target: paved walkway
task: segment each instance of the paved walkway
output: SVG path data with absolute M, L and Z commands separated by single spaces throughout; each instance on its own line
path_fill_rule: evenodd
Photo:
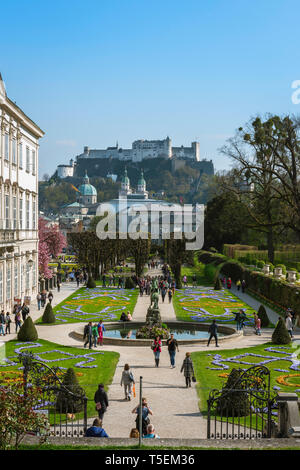
M 61 283 L 60 293 L 55 289 L 52 290 L 53 295 L 52 306 L 55 306 L 61 302 L 78 289 L 76 282 Z M 33 298 L 30 307 L 30 316 L 34 322 L 43 315 L 43 309 L 38 310 L 36 298 Z M 7 334 L 6 336 L 1 336 L 1 342 L 9 341 L 13 339 L 16 339 L 14 317 L 15 316 L 11 315 L 12 320 L 11 327 L 11 334 Z M 51 328 L 57 328 L 52 326 Z

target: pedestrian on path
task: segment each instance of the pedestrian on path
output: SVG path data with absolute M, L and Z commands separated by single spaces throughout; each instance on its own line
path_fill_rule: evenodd
M 135 384 L 134 378 L 132 372 L 131 372 L 129 364 L 125 364 L 124 369 L 122 373 L 120 385 L 124 385 L 125 400 L 131 401 L 132 388 L 132 385 Z
M 232 283 L 230 276 L 227 280 L 227 288 L 230 289 L 231 289 Z
M 98 334 L 98 325 L 95 323 L 92 327 L 92 335 L 93 345 L 96 349 L 97 346 Z
M 61 281 L 57 280 L 57 292 L 60 292 L 60 286 L 61 288 L 60 282 Z
M 5 326 L 6 324 L 5 330 L 5 334 L 10 334 L 10 328 L 11 320 L 9 312 L 7 312 L 5 319 Z
M 246 285 L 246 281 L 244 280 L 243 279 L 241 285 L 242 289 L 242 293 L 245 293 Z
M 44 290 L 41 294 L 41 307 L 43 308 L 45 305 L 47 297 L 46 292 L 46 290 L 44 293 Z
M 96 409 L 98 413 L 99 417 L 100 420 L 103 421 L 104 414 L 107 410 L 107 408 L 109 405 L 108 398 L 107 394 L 104 389 L 104 385 L 102 383 L 98 385 L 98 388 L 94 396 L 94 401 L 96 404 Z
M 186 382 L 186 388 L 191 387 L 191 381 L 193 377 L 195 377 L 194 369 L 192 360 L 190 356 L 191 356 L 191 352 L 187 352 L 181 368 L 181 373 L 183 370 Z
M 52 304 L 53 296 L 53 294 L 51 290 L 48 295 L 48 299 L 50 304 Z
M 21 315 L 20 311 L 17 311 L 15 315 L 15 333 L 17 333 L 19 327 L 20 329 L 21 327 Z
M 161 340 L 159 336 L 157 336 L 155 340 L 153 342 L 151 347 L 154 353 L 156 367 L 159 367 L 159 362 L 161 350 L 162 343 Z
M 84 332 L 83 339 L 87 339 L 86 340 L 84 344 L 84 349 L 89 342 L 89 349 L 92 349 L 92 322 L 89 322 L 84 328 Z
M 240 310 L 237 312 L 233 312 L 231 313 L 235 314 L 235 318 L 234 319 L 236 322 L 236 328 L 238 332 L 241 328 L 240 327 Z
M 103 346 L 103 334 L 106 330 L 105 328 L 102 320 L 100 320 L 98 324 L 98 337 L 97 341 L 100 346 Z
M 192 278 L 193 286 L 194 287 L 198 286 L 197 285 L 197 278 L 195 274 L 194 274 Z
M 293 327 L 292 318 L 291 314 L 288 314 L 288 315 L 285 322 L 286 326 L 287 329 L 292 339 L 294 337 L 293 334 Z
M 171 362 L 170 368 L 175 368 L 175 362 L 176 348 L 178 353 L 179 352 L 178 343 L 176 339 L 174 338 L 174 334 L 171 334 L 170 338 L 167 341 L 168 350 L 170 358 L 170 364 Z
M 21 311 L 22 315 L 23 322 L 25 322 L 27 315 L 29 315 L 29 307 L 24 303 L 23 303 Z
M 170 303 L 172 302 L 172 294 L 173 296 L 172 291 L 170 288 L 168 291 L 169 304 Z
M 150 422 L 149 415 L 153 415 L 152 411 L 148 405 L 147 400 L 146 398 L 142 398 L 142 432 L 143 436 L 147 434 L 147 425 L 151 423 Z M 136 425 L 136 429 L 140 430 L 139 429 L 139 423 L 140 407 L 138 404 L 131 412 L 137 414 L 136 421 L 135 419 Z
M 162 302 L 164 303 L 165 298 L 166 294 L 166 288 L 163 286 L 161 290 Z
M 5 317 L 3 309 L 0 315 L 0 335 L 6 336 L 5 335 L 4 329 L 5 323 Z
M 261 320 L 257 315 L 256 326 L 256 334 L 260 336 L 261 336 Z
M 36 297 L 38 308 L 39 311 L 41 307 L 41 293 L 38 293 Z
M 216 346 L 216 347 L 220 347 L 218 345 L 217 330 L 217 326 L 215 318 L 209 327 L 208 331 L 210 334 L 209 340 L 208 341 L 207 346 L 209 346 L 210 342 L 213 337 L 215 338 Z
M 241 283 L 240 278 L 236 283 L 237 290 L 240 291 L 241 285 Z

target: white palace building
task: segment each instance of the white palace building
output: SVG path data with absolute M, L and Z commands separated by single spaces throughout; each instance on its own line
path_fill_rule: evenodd
M 35 298 L 38 286 L 38 161 L 39 139 L 43 137 L 44 133 L 15 103 L 8 98 L 3 80 L 0 74 L 0 206 L 0 309 L 11 312 L 14 304 L 17 300 L 23 302 L 25 297 Z

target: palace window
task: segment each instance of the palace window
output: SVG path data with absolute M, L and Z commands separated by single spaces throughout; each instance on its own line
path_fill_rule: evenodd
M 18 266 L 19 265 L 15 264 L 14 269 L 14 296 L 17 297 L 18 297 Z
M 0 270 L 0 303 L 4 302 L 3 301 L 3 268 L 1 265 Z
M 19 168 L 22 169 L 23 169 L 23 148 L 22 143 L 19 143 Z
M 15 164 L 17 163 L 17 159 L 16 146 L 16 139 L 13 139 L 12 142 L 12 163 Z
M 4 152 L 4 156 L 5 160 L 9 160 L 9 135 L 7 132 L 5 135 L 5 141 Z
M 10 228 L 10 210 L 9 199 L 9 195 L 5 195 L 5 228 L 8 229 Z
M 32 150 L 32 174 L 35 175 L 36 169 L 36 164 L 35 166 L 36 159 L 35 152 L 36 151 Z
M 30 203 L 29 199 L 26 199 L 26 229 L 28 230 L 30 227 Z
M 28 147 L 26 147 L 26 171 L 29 172 L 30 170 L 30 152 Z
M 19 201 L 19 219 L 20 229 L 24 228 L 23 227 L 23 197 L 21 194 Z
M 9 264 L 7 265 L 6 274 L 6 300 L 10 300 L 11 298 L 11 265 Z
M 17 201 L 16 197 L 13 197 L 13 228 L 16 229 L 17 227 Z

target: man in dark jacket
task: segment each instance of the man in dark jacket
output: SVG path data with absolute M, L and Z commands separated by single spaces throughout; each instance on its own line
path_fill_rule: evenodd
M 216 347 L 220 347 L 218 346 L 217 331 L 217 326 L 215 318 L 212 323 L 209 327 L 208 331 L 210 334 L 210 335 L 207 346 L 209 346 L 210 342 L 213 337 L 215 338 L 216 346 Z
M 103 384 L 99 384 L 98 386 L 98 390 L 96 391 L 94 396 L 94 400 L 96 404 L 96 409 L 98 412 L 99 418 L 102 422 L 104 414 L 106 411 L 108 406 L 109 406 L 107 394 L 104 389 L 104 385 Z
M 85 326 L 84 331 L 83 339 L 86 340 L 84 344 L 84 349 L 89 342 L 89 349 L 92 349 L 92 336 L 93 338 L 92 329 L 92 322 L 90 322 Z
M 170 362 L 171 364 L 170 368 L 175 368 L 175 362 L 176 348 L 178 353 L 179 352 L 178 343 L 176 339 L 174 338 L 174 334 L 171 334 L 170 338 L 167 341 L 168 350 L 170 358 Z

